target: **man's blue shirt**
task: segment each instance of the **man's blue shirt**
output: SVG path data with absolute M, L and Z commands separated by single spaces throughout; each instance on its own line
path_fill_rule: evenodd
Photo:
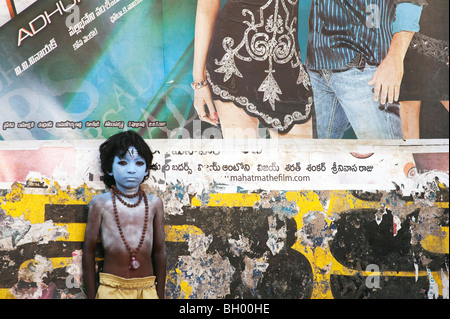
M 386 56 L 394 33 L 402 31 L 420 31 L 419 22 L 424 0 L 413 0 L 409 1 L 401 0 L 312 0 L 309 21 L 309 31 L 306 64 L 310 69 L 317 70 L 326 69 L 333 70 L 342 69 L 360 53 L 369 64 L 378 65 Z

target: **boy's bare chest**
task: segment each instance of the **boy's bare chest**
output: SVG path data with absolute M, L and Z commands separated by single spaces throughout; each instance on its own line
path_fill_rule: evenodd
M 105 249 L 109 249 L 120 248 L 121 250 L 125 248 L 119 229 L 121 229 L 124 237 L 132 249 L 134 249 L 138 246 L 142 236 L 145 224 L 145 207 L 143 203 L 140 206 L 132 208 L 127 207 L 120 203 L 116 203 L 117 211 L 116 213 L 112 205 L 107 205 L 103 213 L 101 232 L 102 242 Z M 149 206 L 148 213 L 148 219 L 144 241 L 144 246 L 151 245 L 153 234 L 153 226 L 154 210 Z

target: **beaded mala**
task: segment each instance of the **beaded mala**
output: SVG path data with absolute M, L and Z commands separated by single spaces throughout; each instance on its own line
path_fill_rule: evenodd
M 149 216 L 149 208 L 147 196 L 146 196 L 144 191 L 140 187 L 137 194 L 127 195 L 120 191 L 116 186 L 112 185 L 111 190 L 112 200 L 114 212 L 115 220 L 118 227 L 119 232 L 124 243 L 126 247 L 130 254 L 130 261 L 129 270 L 136 270 L 140 267 L 140 263 L 137 261 L 135 256 L 142 246 L 144 242 L 145 237 L 148 225 Z M 138 207 L 141 202 L 144 198 L 145 208 L 145 216 L 143 232 L 139 243 L 136 249 L 132 250 L 125 238 L 120 222 L 115 198 L 117 197 L 121 203 L 130 208 Z M 120 196 L 131 199 L 139 196 L 137 203 L 133 204 L 128 203 Z

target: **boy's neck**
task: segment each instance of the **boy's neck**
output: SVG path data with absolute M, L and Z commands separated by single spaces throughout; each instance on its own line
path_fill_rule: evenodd
M 138 193 L 139 189 L 140 186 L 139 186 L 135 188 L 125 188 L 118 185 L 115 185 L 117 189 L 121 192 L 126 195 L 133 195 Z

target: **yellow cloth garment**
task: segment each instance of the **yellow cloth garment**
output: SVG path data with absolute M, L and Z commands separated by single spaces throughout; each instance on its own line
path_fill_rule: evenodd
M 105 273 L 100 273 L 100 285 L 96 295 L 96 299 L 158 299 L 155 282 L 156 277 L 154 276 L 128 279 Z

